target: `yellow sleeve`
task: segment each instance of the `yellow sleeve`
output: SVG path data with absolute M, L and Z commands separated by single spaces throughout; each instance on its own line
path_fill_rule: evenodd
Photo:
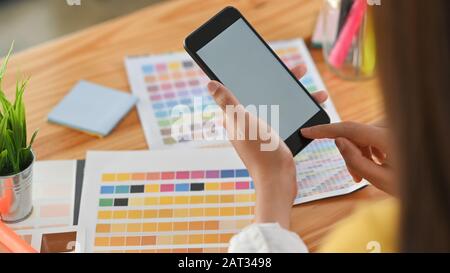
M 399 212 L 397 200 L 390 198 L 363 207 L 359 209 L 353 214 L 336 225 L 336 226 L 324 240 L 319 251 L 322 252 L 361 252 L 365 253 L 376 252 L 397 252 L 398 248 L 397 244 L 398 240 L 397 232 L 399 216 Z

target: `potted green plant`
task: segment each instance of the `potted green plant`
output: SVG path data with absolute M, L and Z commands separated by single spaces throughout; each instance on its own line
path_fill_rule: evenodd
M 6 73 L 8 61 L 12 51 L 13 47 L 12 45 L 0 68 L 0 216 L 3 221 L 8 222 L 15 222 L 20 221 L 28 217 L 32 211 L 32 170 L 35 157 L 31 148 L 38 131 L 34 132 L 29 143 L 27 143 L 27 136 L 26 115 L 23 96 L 29 79 L 16 81 L 15 100 L 13 103 L 8 100 L 2 87 L 3 80 Z

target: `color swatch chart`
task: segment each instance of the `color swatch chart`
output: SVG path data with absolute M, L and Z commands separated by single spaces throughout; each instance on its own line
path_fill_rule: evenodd
M 129 81 L 133 92 L 139 99 L 137 106 L 148 144 L 153 148 L 170 147 L 175 147 L 179 145 L 203 146 L 211 144 L 222 143 L 225 141 L 218 141 L 204 140 L 203 129 L 205 123 L 210 121 L 211 116 L 201 110 L 216 105 L 212 98 L 208 93 L 206 87 L 209 79 L 193 61 L 188 54 L 183 52 L 142 57 L 130 57 L 126 59 L 126 65 Z M 300 80 L 309 91 L 324 90 L 325 86 L 302 39 L 274 42 L 269 44 L 286 65 L 291 68 L 302 63 L 308 67 L 308 73 Z M 181 105 L 189 107 L 197 118 L 189 121 L 190 135 L 173 138 L 172 125 L 176 122 L 184 122 L 172 116 L 172 108 Z M 337 116 L 333 103 L 329 100 L 324 107 L 332 118 Z M 223 130 L 218 129 L 218 134 L 224 134 Z
M 97 152 L 88 153 L 85 177 L 80 216 L 80 225 L 87 228 L 87 251 L 100 252 L 226 252 L 228 243 L 232 236 L 251 223 L 254 213 L 254 186 L 248 173 L 233 150 L 228 148 L 215 148 L 217 149 L 173 150 L 126 152 Z M 177 165 L 180 169 L 172 169 Z
M 58 227 L 69 226 L 73 224 L 75 187 L 75 177 L 76 161 L 70 160 L 64 160 L 62 161 L 37 161 L 34 166 L 33 175 L 33 212 L 26 220 L 9 226 L 16 230 L 26 230 L 42 228 Z
M 359 183 L 355 183 L 348 172 L 344 161 L 333 140 L 316 140 L 308 146 L 300 153 L 295 157 L 297 172 L 298 194 L 294 204 L 303 203 L 339 195 L 347 194 L 366 186 L 369 182 L 363 181 Z
M 252 222 L 255 200 L 254 185 L 247 171 L 233 149 L 229 148 L 211 148 L 213 149 L 143 151 L 129 152 L 88 152 L 79 225 L 86 228 L 87 236 L 86 251 L 91 252 L 226 252 L 230 238 Z M 300 192 L 295 202 L 301 203 L 351 192 L 366 185 L 365 183 L 355 184 L 346 172 L 343 160 L 333 155 L 337 150 L 332 141 L 323 140 L 311 149 L 307 149 L 297 159 Z M 173 166 L 179 167 L 176 171 Z
M 97 225 L 94 246 L 119 246 L 136 247 L 162 245 L 173 245 L 166 249 L 162 248 L 157 251 L 166 251 L 173 250 L 177 252 L 185 251 L 192 252 L 204 251 L 209 252 L 222 252 L 226 250 L 222 244 L 226 244 L 236 230 L 249 224 L 253 213 L 253 205 L 249 205 L 255 198 L 254 194 L 248 191 L 253 188 L 247 170 L 208 170 L 204 171 L 186 171 L 114 174 L 103 174 L 100 192 L 98 218 L 103 220 L 120 219 L 127 219 L 131 222 L 115 224 L 106 223 Z M 102 237 L 103 233 L 124 232 L 149 232 L 162 233 L 145 236 L 128 236 Z M 189 220 L 172 222 L 172 219 L 183 218 L 189 217 Z M 193 244 L 211 245 L 209 247 L 192 247 Z M 242 219 L 227 219 L 227 217 L 242 216 Z M 165 232 L 180 232 L 180 234 L 162 234 Z M 152 219 L 162 220 L 157 222 Z

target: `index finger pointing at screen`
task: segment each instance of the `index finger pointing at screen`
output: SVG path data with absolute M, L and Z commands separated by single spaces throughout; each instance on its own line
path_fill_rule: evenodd
M 353 122 L 343 122 L 339 123 L 325 125 L 320 125 L 302 129 L 301 134 L 305 137 L 311 139 L 316 139 L 331 138 L 333 139 L 341 137 L 346 138 L 352 141 L 361 146 L 374 146 L 382 150 L 387 149 L 385 139 L 386 141 L 386 131 L 375 127 L 357 123 Z

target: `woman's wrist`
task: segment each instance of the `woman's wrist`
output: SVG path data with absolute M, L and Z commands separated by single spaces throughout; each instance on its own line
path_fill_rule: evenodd
M 277 222 L 284 228 L 288 229 L 290 225 L 290 218 L 293 202 L 296 192 L 296 187 L 291 185 L 296 183 L 293 181 L 288 183 L 285 179 L 285 184 L 281 184 L 279 181 L 270 183 L 266 181 L 264 185 L 259 184 L 256 189 L 255 219 L 255 223 L 272 223 Z M 293 187 L 287 191 L 286 187 Z
M 291 154 L 287 157 L 277 160 L 278 164 L 277 170 L 260 169 L 251 169 L 250 172 L 254 180 L 256 193 L 255 216 L 255 223 L 278 223 L 284 228 L 289 229 L 290 225 L 290 218 L 293 202 L 297 193 L 296 170 L 296 166 Z
M 273 206 L 272 207 L 270 203 L 266 204 L 256 205 L 255 212 L 255 223 L 277 223 L 281 226 L 286 229 L 289 229 L 290 225 L 290 214 L 291 210 L 289 209 L 277 209 L 277 206 Z

